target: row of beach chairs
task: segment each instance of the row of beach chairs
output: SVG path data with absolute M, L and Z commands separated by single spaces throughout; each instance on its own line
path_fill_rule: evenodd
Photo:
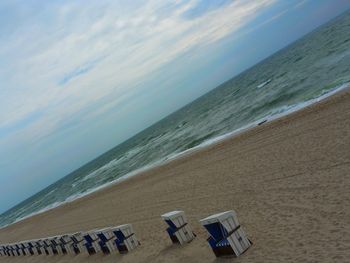
M 140 244 L 135 235 L 131 224 L 126 224 L 116 227 L 112 227 L 84 232 L 80 232 L 45 238 L 4 245 L 0 245 L 0 255 L 3 256 L 45 255 L 74 254 L 86 253 L 90 255 L 100 252 L 105 254 L 109 254 L 116 250 L 123 255 L 136 248 Z M 235 211 L 226 211 L 226 212 L 215 214 L 200 220 L 200 222 L 210 235 L 207 240 L 216 257 L 227 256 L 233 256 L 238 257 L 248 249 L 252 243 L 246 236 L 244 231 L 238 221 Z M 166 230 L 172 242 L 177 243 L 182 245 L 190 242 L 196 237 L 187 221 L 184 211 L 172 211 L 161 216 L 168 226 Z
M 0 256 L 15 256 L 38 255 L 76 254 L 85 253 L 91 255 L 101 252 L 105 254 L 109 254 L 117 250 L 122 254 L 124 254 L 136 248 L 140 244 L 135 235 L 131 224 L 126 224 L 116 227 L 112 227 L 101 229 L 92 230 L 87 232 L 80 232 L 32 240 L 23 241 L 18 243 L 0 245 Z

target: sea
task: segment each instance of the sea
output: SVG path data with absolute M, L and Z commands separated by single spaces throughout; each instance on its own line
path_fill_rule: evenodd
M 217 87 L 211 91 L 112 149 L 26 200 L 0 215 L 0 228 L 39 213 L 43 212 L 117 182 L 125 179 L 142 171 L 171 160 L 181 155 L 216 142 L 264 122 L 286 115 L 325 98 L 349 85 L 350 81 L 350 12 L 346 12 L 238 75 Z

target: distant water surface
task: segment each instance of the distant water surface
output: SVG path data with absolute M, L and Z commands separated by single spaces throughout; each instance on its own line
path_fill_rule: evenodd
M 41 212 L 77 198 L 117 180 L 134 174 L 141 169 L 152 166 L 194 147 L 205 144 L 248 125 L 254 123 L 293 111 L 336 89 L 350 83 L 350 12 L 347 13 L 330 22 L 225 83 L 111 150 L 28 199 L 6 212 L 0 215 L 0 226 L 5 226 L 36 213 Z

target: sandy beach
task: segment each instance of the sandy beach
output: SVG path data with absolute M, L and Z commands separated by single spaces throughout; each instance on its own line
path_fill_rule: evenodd
M 141 245 L 138 249 L 126 255 L 117 254 L 106 256 L 99 254 L 92 256 L 31 256 L 12 258 L 1 257 L 0 262 L 193 262 L 349 262 L 350 253 L 350 92 L 348 89 L 323 101 L 280 119 L 269 122 L 241 134 L 205 148 L 138 175 L 127 180 L 82 198 L 49 211 L 24 220 L 0 230 L 0 243 L 5 243 L 128 223 L 132 223 Z M 254 244 L 244 255 L 236 259 L 216 259 L 206 242 L 207 234 L 197 221 L 213 213 L 235 209 L 242 226 Z M 166 226 L 160 218 L 160 214 L 177 209 L 184 210 L 197 236 L 192 243 L 182 246 L 172 245 L 165 231 Z

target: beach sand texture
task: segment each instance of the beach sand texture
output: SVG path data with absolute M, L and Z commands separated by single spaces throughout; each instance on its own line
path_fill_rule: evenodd
M 0 262 L 195 262 L 350 262 L 350 93 L 348 89 L 319 103 L 280 119 L 259 126 L 244 133 L 175 160 L 105 189 L 42 214 L 37 215 L 0 230 L 0 243 L 11 242 L 127 223 L 132 223 L 142 246 L 127 255 L 61 256 L 32 256 L 12 258 L 0 257 Z M 254 244 L 244 255 L 236 259 L 216 259 L 206 242 L 207 234 L 197 221 L 213 213 L 235 209 L 241 224 Z M 164 213 L 176 209 L 184 210 L 197 237 L 193 242 L 183 246 L 172 245 L 165 231 L 166 226 L 159 216 Z

